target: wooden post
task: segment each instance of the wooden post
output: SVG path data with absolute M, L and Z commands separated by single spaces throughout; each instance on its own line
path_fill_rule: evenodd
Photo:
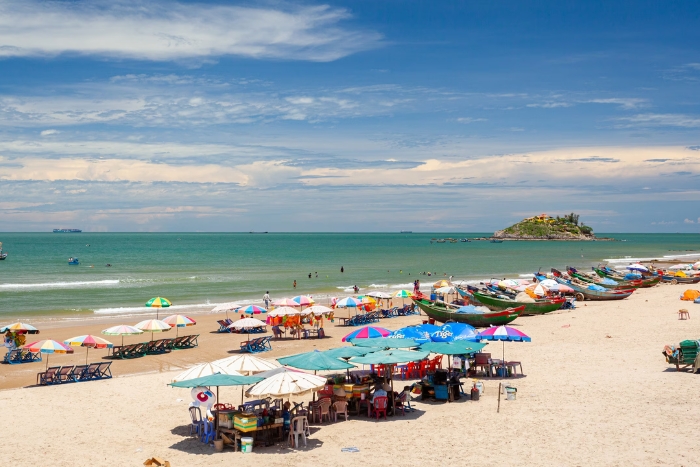
M 501 391 L 502 383 L 499 382 L 498 399 L 498 404 L 497 413 L 500 413 L 500 409 Z

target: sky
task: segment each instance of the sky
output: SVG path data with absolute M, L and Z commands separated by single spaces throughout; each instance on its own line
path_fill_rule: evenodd
M 700 232 L 700 4 L 695 1 L 454 1 L 368 0 L 317 2 L 0 0 L 0 231 L 49 231 L 53 228 L 80 228 L 86 231 L 370 231 L 489 232 L 532 215 L 576 212 L 597 232 Z

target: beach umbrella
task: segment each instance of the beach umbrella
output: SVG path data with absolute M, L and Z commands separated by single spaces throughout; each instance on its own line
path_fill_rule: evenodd
M 449 281 L 442 279 L 444 280 L 439 280 L 434 283 L 432 287 L 436 289 L 443 287 L 447 287 L 451 285 Z
M 283 298 L 278 300 L 273 303 L 275 307 L 284 307 L 282 306 L 288 307 L 292 307 L 299 306 L 299 304 L 292 299 L 287 298 Z
M 499 340 L 503 342 L 503 359 L 505 362 L 505 341 L 526 342 L 530 342 L 531 338 L 522 332 L 512 327 L 506 326 L 493 326 L 477 334 L 477 339 L 492 340 Z
M 376 347 L 381 349 L 400 348 L 408 348 L 417 347 L 418 345 L 415 340 L 407 338 L 392 338 L 389 337 L 385 338 L 355 339 L 350 342 L 355 346 L 366 347 Z
M 430 334 L 430 340 L 434 342 L 452 342 L 456 340 L 468 340 L 466 339 L 476 340 L 477 330 L 473 327 L 464 323 L 447 323 L 436 331 Z M 455 339 L 458 334 L 461 339 Z
M 56 353 L 74 353 L 73 349 L 69 346 L 57 341 L 51 340 L 42 340 L 35 342 L 31 343 L 24 346 L 24 348 L 29 350 L 32 352 L 39 352 L 43 354 L 47 354 L 46 365 L 46 369 L 48 369 L 49 354 Z
M 323 371 L 332 370 L 339 370 L 353 368 L 354 366 L 317 350 L 299 354 L 286 357 L 278 358 L 277 361 L 284 365 L 303 370 Z
M 234 322 L 227 327 L 238 330 L 246 330 L 247 334 L 247 339 L 249 339 L 250 328 L 251 329 L 267 326 L 264 322 L 254 318 L 244 318 Z
M 219 401 L 219 386 L 242 386 L 254 384 L 262 380 L 263 379 L 256 376 L 246 376 L 222 374 L 219 373 L 187 380 L 170 383 L 169 386 L 181 388 L 191 388 L 201 386 L 209 387 L 214 386 L 216 387 L 216 400 Z
M 39 334 L 39 330 L 35 327 L 29 324 L 20 322 L 18 322 L 5 326 L 0 329 L 0 332 L 5 332 L 9 331 L 15 333 Z
M 336 302 L 335 307 L 339 308 L 352 307 L 361 307 L 364 305 L 362 301 L 362 300 L 352 297 L 346 297 L 342 299 L 341 299 Z
M 217 360 L 211 363 L 215 364 L 224 369 L 228 372 L 233 371 L 246 375 L 251 375 L 271 370 L 281 366 L 275 361 L 258 357 L 248 354 L 238 354 L 232 356 Z
M 324 351 L 323 353 L 333 358 L 341 358 L 345 359 L 354 357 L 358 356 L 362 356 L 382 349 L 379 348 L 367 347 L 351 346 L 344 346 L 331 349 Z
M 239 307 L 236 311 L 240 313 L 253 314 L 258 314 L 267 313 L 268 310 L 266 308 L 255 305 L 247 305 L 249 306 Z
M 488 344 L 475 342 L 461 341 L 453 342 L 429 342 L 421 345 L 419 349 L 430 352 L 449 356 L 454 355 L 459 355 L 472 354 L 480 351 Z
M 246 391 L 246 396 L 262 398 L 267 397 L 289 397 L 293 395 L 302 395 L 313 391 L 314 392 L 325 388 L 327 378 L 283 367 L 256 375 L 264 379 L 253 386 Z
M 159 309 L 169 307 L 173 304 L 168 299 L 161 297 L 154 297 L 146 302 L 145 306 L 155 308 L 157 309 L 157 320 L 158 318 Z
M 296 306 L 310 306 L 316 303 L 315 302 L 311 297 L 307 296 L 299 295 L 301 296 L 296 296 L 291 299 L 292 301 L 296 303 L 295 307 Z
M 241 374 L 233 370 L 222 367 L 214 363 L 202 363 L 186 370 L 173 378 L 171 382 L 187 381 L 192 379 L 199 378 L 216 374 L 220 374 L 236 376 L 242 376 Z
M 64 341 L 65 346 L 66 345 L 75 347 L 79 346 L 86 347 L 86 365 L 88 361 L 89 348 L 93 348 L 100 349 L 113 347 L 112 343 L 100 337 L 91 335 L 82 335 Z
M 419 330 L 416 326 L 410 326 L 408 327 L 400 328 L 392 333 L 388 338 L 408 339 L 412 339 L 418 343 L 426 342 L 430 342 L 430 334 L 424 331 Z
M 410 291 L 405 289 L 403 289 L 396 292 L 395 292 L 393 296 L 397 298 L 409 298 L 413 297 L 413 292 Z
M 364 295 L 371 297 L 381 299 L 388 299 L 392 298 L 392 295 L 388 293 L 379 291 L 374 291 L 366 294 Z
M 541 283 L 538 283 L 527 286 L 525 290 L 526 293 L 534 298 L 537 297 L 542 297 L 546 296 L 548 292 L 548 288 L 543 286 Z
M 117 325 L 101 331 L 102 334 L 109 335 L 122 335 L 122 347 L 123 345 L 123 335 L 134 335 L 141 334 L 145 332 L 133 326 L 127 325 Z
M 272 317 L 289 316 L 299 315 L 301 312 L 298 310 L 289 306 L 280 306 L 268 312 L 268 316 Z
M 385 337 L 390 335 L 391 331 L 387 329 L 380 327 L 370 326 L 366 326 L 352 332 L 348 334 L 344 337 L 342 339 L 343 342 L 348 342 L 353 339 L 365 339 L 377 337 Z
M 427 323 L 416 326 L 417 330 L 428 333 L 429 335 L 441 329 L 441 327 L 433 324 Z
M 496 284 L 500 287 L 504 289 L 507 288 L 512 288 L 517 287 L 522 284 L 518 281 L 511 279 L 505 279 L 503 280 L 497 281 Z
M 240 308 L 241 308 L 241 305 L 237 303 L 231 302 L 226 302 L 228 303 L 223 303 L 218 305 L 210 311 L 213 313 L 217 313 L 224 312 L 226 313 L 226 317 L 228 318 L 228 312 L 231 311 L 235 311 Z
M 450 294 L 456 292 L 455 288 L 451 286 L 444 286 L 446 287 L 441 287 L 435 290 L 435 293 L 443 295 L 446 294 Z
M 178 330 L 177 328 L 191 326 L 196 325 L 196 321 L 189 317 L 182 315 L 177 314 L 166 317 L 163 321 L 172 327 L 176 328 L 176 338 L 178 334 Z
M 648 272 L 648 268 L 644 266 L 639 263 L 635 263 L 625 267 L 628 269 L 632 271 L 637 271 Z
M 151 340 L 153 340 L 153 332 L 166 332 L 171 329 L 170 325 L 160 320 L 155 319 L 151 319 L 142 321 L 136 324 L 135 327 L 145 332 L 151 332 Z
M 308 307 L 301 312 L 301 314 L 305 315 L 313 313 L 316 316 L 332 313 L 333 311 L 332 309 L 325 306 L 319 305 L 315 305 Z

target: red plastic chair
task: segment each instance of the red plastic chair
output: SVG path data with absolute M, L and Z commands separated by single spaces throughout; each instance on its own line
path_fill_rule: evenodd
M 378 396 L 380 397 L 375 397 L 373 401 L 371 406 L 372 412 L 376 417 L 377 421 L 379 418 L 382 412 L 386 421 L 387 417 L 388 397 L 384 396 Z
M 422 378 L 426 376 L 428 371 L 428 361 L 426 360 L 422 360 L 419 367 L 418 372 L 420 378 Z

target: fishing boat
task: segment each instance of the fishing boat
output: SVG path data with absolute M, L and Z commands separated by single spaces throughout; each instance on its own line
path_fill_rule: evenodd
M 629 282 L 633 282 L 628 280 L 624 279 L 624 276 L 613 270 L 605 266 L 600 268 L 593 268 L 593 271 L 598 275 L 602 277 L 607 277 L 622 283 Z M 635 287 L 642 288 L 649 288 L 654 286 L 661 282 L 662 278 L 659 274 L 654 276 L 646 277 L 642 277 L 642 279 L 636 279 L 642 282 L 641 284 Z
M 79 229 L 69 229 L 61 228 L 59 229 L 53 229 L 53 233 L 80 233 L 83 231 Z
M 0 242 L 0 260 L 5 260 L 8 255 L 6 254 L 8 253 L 4 253 L 2 247 L 2 242 Z
M 442 323 L 453 321 L 468 324 L 475 327 L 486 327 L 494 325 L 504 325 L 511 322 L 517 318 L 523 310 L 523 306 L 508 309 L 501 311 L 496 311 L 489 313 L 476 314 L 466 313 L 457 313 L 455 308 L 446 304 L 438 303 L 425 299 L 413 298 L 414 303 L 431 318 Z
M 572 277 L 587 283 L 593 283 L 607 289 L 618 289 L 623 288 L 627 289 L 632 288 L 640 288 L 643 284 L 643 280 L 637 280 L 627 281 L 617 280 L 607 277 L 602 278 L 596 274 L 595 278 L 580 272 L 573 268 L 567 268 L 568 274 Z
M 500 240 L 492 239 L 491 238 L 490 243 L 503 243 L 503 240 Z
M 672 275 L 668 275 L 664 274 L 659 276 L 658 279 L 663 281 L 674 285 L 677 284 L 695 284 L 700 282 L 700 276 L 689 276 L 683 277 Z
M 79 265 L 79 259 L 76 257 L 70 257 L 68 260 L 68 264 L 71 265 Z
M 458 289 L 461 296 L 477 301 L 492 310 L 497 311 L 517 307 L 523 307 L 523 311 L 521 312 L 521 316 L 534 315 L 540 315 L 552 312 L 562 308 L 567 299 L 563 298 L 538 299 L 533 302 L 519 302 L 504 295 L 498 296 L 493 294 L 476 291 L 471 292 L 471 296 L 468 292 Z
M 571 287 L 575 292 L 576 299 L 580 301 L 587 300 L 597 301 L 612 300 L 621 300 L 630 296 L 637 289 L 613 289 L 595 290 L 587 288 L 598 284 L 589 284 L 583 283 L 575 279 L 571 280 L 568 280 L 560 276 L 555 275 L 554 278 L 557 282 Z

